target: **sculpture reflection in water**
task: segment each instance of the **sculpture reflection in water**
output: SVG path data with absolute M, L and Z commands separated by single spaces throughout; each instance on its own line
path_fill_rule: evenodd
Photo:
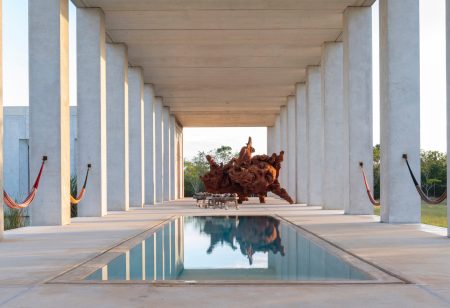
M 207 251 L 208 255 L 212 253 L 217 244 L 226 245 L 230 246 L 233 250 L 237 250 L 235 243 L 239 244 L 239 248 L 242 254 L 248 258 L 250 265 L 253 263 L 253 255 L 257 252 L 261 252 L 266 253 L 270 251 L 274 254 L 280 253 L 281 257 L 285 255 L 285 252 L 279 229 L 280 221 L 272 217 L 263 216 L 257 217 L 242 216 L 238 217 L 202 217 L 197 219 L 205 220 L 201 232 L 210 235 L 210 245 Z
M 284 188 L 282 188 L 278 180 L 282 162 L 284 158 L 284 150 L 278 156 L 275 152 L 271 156 L 265 155 L 256 155 L 252 157 L 252 153 L 256 151 L 252 146 L 252 140 L 250 136 L 247 145 L 242 148 L 238 157 L 233 159 L 225 165 L 216 163 L 210 155 L 205 156 L 210 166 L 210 171 L 200 177 L 205 186 L 206 192 L 216 194 L 231 193 L 235 193 L 239 196 L 238 203 L 240 204 L 244 201 L 248 201 L 248 197 L 252 195 L 257 195 L 261 203 L 265 203 L 265 198 L 268 192 L 274 193 L 291 204 L 294 203 L 292 199 Z

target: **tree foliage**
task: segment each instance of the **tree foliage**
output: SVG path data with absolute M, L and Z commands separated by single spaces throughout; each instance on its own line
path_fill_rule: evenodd
M 381 169 L 380 160 L 380 146 L 379 144 L 373 147 L 373 166 L 374 186 L 374 195 L 375 199 L 379 199 L 380 197 L 380 167 Z
M 437 151 L 426 151 L 422 150 L 420 155 L 421 161 L 421 174 L 420 179 L 422 188 L 427 195 L 435 197 L 440 195 L 446 190 L 447 176 L 447 154 Z M 381 162 L 380 157 L 380 144 L 373 147 L 373 160 L 374 182 L 374 195 L 377 200 L 380 196 L 380 166 Z M 404 180 L 410 181 L 409 178 Z
M 447 176 L 447 155 L 438 151 L 421 151 L 421 182 L 422 188 L 428 196 L 436 196 L 440 195 L 444 192 L 446 188 Z
M 233 152 L 231 147 L 222 145 L 221 147 L 208 151 L 209 152 L 200 151 L 190 160 L 185 159 L 184 170 L 185 192 L 185 196 L 191 196 L 197 192 L 204 191 L 204 185 L 199 177 L 209 171 L 209 165 L 206 159 L 206 155 L 211 155 L 215 160 L 219 164 L 225 164 L 238 155 L 239 154 Z

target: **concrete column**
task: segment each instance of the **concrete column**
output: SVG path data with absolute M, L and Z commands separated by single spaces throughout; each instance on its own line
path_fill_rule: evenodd
M 297 203 L 308 204 L 308 165 L 307 132 L 307 120 L 306 87 L 304 83 L 296 84 L 296 114 L 297 122 L 296 131 L 297 141 L 296 143 L 297 147 L 296 151 L 297 165 L 296 177 L 297 187 Z
M 179 177 L 181 185 L 180 198 L 184 198 L 185 193 L 184 184 L 185 186 L 184 179 L 184 136 L 183 127 L 181 127 L 181 134 L 180 139 L 181 137 L 180 143 L 181 147 L 181 152 L 179 153 L 180 157 L 179 158 L 181 162 L 181 167 Z
M 155 146 L 154 141 L 155 137 L 154 118 L 154 106 L 155 98 L 153 86 L 147 83 L 144 87 L 144 132 L 145 130 L 144 137 L 145 150 L 144 148 L 145 158 L 144 160 L 145 164 L 145 204 L 151 205 L 155 204 Z
M 162 203 L 164 199 L 163 190 L 164 181 L 163 178 L 163 164 L 164 159 L 163 138 L 163 105 L 161 97 L 156 97 L 155 100 L 154 111 L 155 109 L 155 199 L 156 203 Z
M 348 7 L 344 13 L 344 32 L 343 36 L 344 66 L 344 101 L 348 126 L 346 134 L 346 139 L 348 150 L 348 165 L 349 195 L 345 210 L 345 214 L 373 214 L 373 207 L 368 198 L 362 179 L 359 163 L 363 161 L 369 182 L 372 186 L 373 178 L 373 136 L 372 73 L 372 12 L 370 7 Z
M 408 170 L 402 157 L 403 154 L 407 154 L 414 174 L 420 174 L 420 55 L 419 24 L 419 0 L 402 1 L 398 0 L 380 0 L 380 67 L 381 147 L 381 221 L 391 223 L 420 223 L 421 211 L 421 204 L 420 199 L 409 177 Z
M 128 96 L 129 100 L 129 180 L 130 206 L 142 207 L 144 203 L 144 193 L 145 189 L 144 168 L 145 164 L 144 157 L 144 86 L 142 69 L 137 67 L 130 67 L 128 79 L 129 92 Z
M 340 42 L 330 42 L 324 44 L 322 50 L 322 97 L 323 119 L 323 151 L 324 155 L 323 166 L 323 205 L 324 209 L 337 209 L 342 210 L 347 206 L 349 194 L 348 161 L 348 148 L 346 140 L 347 133 L 346 110 L 344 105 L 343 92 L 343 44 Z
M 107 204 L 108 210 L 116 210 L 127 211 L 129 208 L 129 138 L 128 115 L 128 56 L 127 47 L 123 44 L 107 44 L 106 49 L 106 102 L 107 124 L 107 193 L 108 191 Z
M 287 149 L 288 155 L 287 166 L 289 171 L 288 172 L 287 190 L 292 199 L 296 202 L 297 198 L 296 189 L 296 175 L 297 171 L 296 164 L 296 159 L 297 155 L 296 150 L 296 144 L 297 140 L 296 135 L 296 100 L 295 96 L 288 96 L 287 106 L 288 130 L 287 128 L 288 144 Z
M 178 184 L 177 171 L 177 161 L 176 156 L 177 140 L 176 135 L 177 137 L 176 128 L 176 120 L 174 115 L 170 115 L 170 180 L 171 178 L 170 185 L 170 200 L 176 200 L 177 198 L 177 188 Z
M 68 4 L 68 0 L 51 0 L 33 1 L 28 2 L 29 22 L 29 86 L 30 108 L 30 164 L 31 174 L 37 174 L 43 155 L 49 156 L 36 198 L 31 209 L 31 225 L 63 225 L 70 222 L 70 121 L 69 98 L 69 81 Z
M 322 205 L 322 187 L 323 153 L 323 126 L 321 82 L 321 72 L 319 66 L 309 66 L 307 70 L 306 99 L 307 97 L 307 131 L 308 167 L 308 204 L 313 206 Z
M 275 127 L 273 126 L 269 126 L 271 127 L 267 127 L 267 154 L 270 155 L 274 152 L 274 143 L 275 131 Z
M 450 5 L 447 1 L 446 6 L 446 39 L 447 37 L 446 44 L 447 72 L 447 149 L 447 153 L 450 153 Z M 449 178 L 450 170 L 450 165 L 449 160 L 447 164 L 447 187 L 450 187 L 450 176 Z M 450 211 L 449 206 L 447 209 L 449 226 L 450 226 Z M 450 238 L 450 228 L 448 228 L 448 235 Z M 448 161 L 449 158 L 447 156 Z
M 92 165 L 86 194 L 83 200 L 78 204 L 78 215 L 82 217 L 95 217 L 107 215 L 107 168 L 106 103 L 106 56 L 104 14 L 102 10 L 97 8 L 77 8 L 77 15 L 77 133 L 77 179 L 78 191 L 81 191 L 88 163 Z
M 275 124 L 274 127 L 274 152 L 279 153 L 281 148 L 281 114 L 278 114 L 276 118 Z M 280 110 L 281 112 L 281 109 Z
M 170 149 L 170 112 L 169 107 L 164 106 L 163 109 L 163 191 L 164 201 L 170 201 L 171 191 L 171 174 L 170 170 L 171 166 L 170 156 L 171 158 Z
M 2 0 L 0 0 L 0 189 L 3 190 L 3 66 L 2 37 Z M 3 240 L 4 224 L 3 201 L 0 197 L 0 240 Z
M 288 189 L 289 168 L 288 164 L 289 164 L 288 141 L 288 125 L 287 106 L 282 106 L 280 114 L 280 151 L 284 151 L 284 160 L 281 166 L 279 178 L 282 188 Z

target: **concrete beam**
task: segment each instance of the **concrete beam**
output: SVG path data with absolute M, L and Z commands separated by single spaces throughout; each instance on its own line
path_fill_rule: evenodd
M 273 10 L 269 9 L 261 10 L 211 10 L 206 13 L 201 10 L 191 10 L 187 19 L 184 10 L 170 10 L 166 11 L 150 10 L 139 11 L 138 15 L 135 10 L 110 11 L 107 17 L 108 30 L 118 30 L 151 29 L 155 30 L 166 29 L 196 29 L 215 30 L 219 29 L 224 30 L 254 29 L 258 30 L 271 29 L 278 29 L 309 28 L 318 29 L 331 28 L 336 29 L 342 26 L 342 11 L 316 10 Z M 264 19 L 264 23 L 260 22 Z
M 107 140 L 107 172 L 108 210 L 116 210 L 127 211 L 129 208 L 129 134 L 128 111 L 128 54 L 126 45 L 122 44 L 107 44 L 106 49 L 106 66 L 107 80 L 106 84 Z
M 163 107 L 163 191 L 164 201 L 170 201 L 171 195 L 171 175 L 170 144 L 170 111 L 168 107 Z
M 402 1 L 398 0 L 380 0 L 380 65 L 381 149 L 381 221 L 391 223 L 420 223 L 421 213 L 421 204 L 419 196 L 411 182 L 405 162 L 402 158 L 402 154 L 407 154 L 414 174 L 420 174 L 420 40 L 419 17 L 419 0 Z
M 297 185 L 297 203 L 308 204 L 308 160 L 307 129 L 307 119 L 308 121 L 307 113 L 306 86 L 304 83 L 296 84 L 296 116 L 297 122 L 296 131 L 297 147 L 296 151 L 297 165 L 296 179 Z
M 288 128 L 286 132 L 288 138 L 287 149 L 288 155 L 287 164 L 288 170 L 287 190 L 292 199 L 296 202 L 297 198 L 296 188 L 296 173 L 297 175 L 296 160 L 297 156 L 296 147 L 297 140 L 296 133 L 296 96 L 289 96 L 287 102 L 287 116 Z
M 88 163 L 92 165 L 86 194 L 78 206 L 78 216 L 83 217 L 99 217 L 107 214 L 107 159 L 106 102 L 106 56 L 105 35 L 104 14 L 102 10 L 97 8 L 79 9 L 77 11 L 77 150 L 77 178 L 78 192 L 82 189 L 83 183 Z
M 144 133 L 145 173 L 145 204 L 151 205 L 155 204 L 155 123 L 155 116 L 154 112 L 155 96 L 153 86 L 150 84 L 145 84 L 144 87 Z
M 70 223 L 70 122 L 69 99 L 69 59 L 68 0 L 53 0 L 33 1 L 28 2 L 29 30 L 29 86 L 30 108 L 30 168 L 33 175 L 38 173 L 43 154 L 48 156 L 44 174 L 42 178 L 37 196 L 31 209 L 31 225 L 62 225 Z
M 340 42 L 328 42 L 323 45 L 322 56 L 322 97 L 323 119 L 323 151 L 324 155 L 323 162 L 323 205 L 324 209 L 336 209 L 343 210 L 348 203 L 349 193 L 348 164 L 348 146 L 346 140 L 348 126 L 346 120 L 346 110 L 344 105 L 343 92 L 343 44 Z
M 140 0 L 113 1 L 103 0 L 91 0 L 88 2 L 98 4 L 107 3 L 110 10 L 130 10 L 130 9 L 143 11 L 144 10 L 157 10 L 161 11 L 172 10 L 257 10 L 269 10 L 275 8 L 282 10 L 318 10 L 325 9 L 329 11 L 342 11 L 342 7 L 347 4 L 351 3 L 356 6 L 369 6 L 373 4 L 375 0 L 340 1 L 320 0 L 309 0 L 305 1 L 289 0 L 260 0 L 248 2 L 246 1 L 228 1 L 216 0 L 212 1 L 196 0 L 183 1 L 175 0 L 156 0 L 151 2 Z M 77 5 L 84 5 L 85 0 L 71 0 Z
M 198 127 L 252 127 L 271 126 L 275 123 L 276 113 L 270 114 L 263 114 L 253 113 L 251 118 L 241 112 L 238 113 L 229 113 L 225 115 L 221 114 L 204 113 L 196 115 L 194 114 L 179 113 L 175 114 L 178 120 L 183 127 L 191 127 L 189 126 Z
M 130 206 L 142 207 L 144 203 L 145 182 L 144 175 L 145 171 L 144 170 L 145 165 L 144 156 L 144 85 L 142 69 L 137 67 L 130 67 L 128 75 L 129 99 L 129 166 L 130 178 L 129 182 L 130 202 Z
M 323 157 L 323 115 L 322 104 L 321 81 L 321 72 L 319 66 L 310 66 L 307 70 L 306 97 L 307 99 L 307 129 L 308 133 L 307 136 L 308 140 L 307 144 L 308 154 L 308 205 L 321 206 L 323 201 L 322 196 Z
M 349 194 L 345 210 L 345 214 L 358 214 L 367 215 L 373 213 L 373 207 L 369 200 L 363 183 L 359 163 L 363 162 L 370 186 L 373 182 L 373 118 L 372 113 L 373 107 L 372 86 L 372 11 L 370 7 L 348 7 L 344 13 L 344 32 L 343 36 L 344 52 L 344 100 L 346 111 L 346 122 L 348 123 L 346 140 L 348 149 L 348 166 Z
M 163 103 L 161 97 L 156 97 L 155 100 L 154 110 L 155 114 L 155 199 L 156 203 L 162 203 L 164 199 L 163 186 L 164 188 L 164 180 L 163 178 L 164 174 L 163 170 L 164 162 L 164 146 L 163 139 L 164 141 L 163 130 Z

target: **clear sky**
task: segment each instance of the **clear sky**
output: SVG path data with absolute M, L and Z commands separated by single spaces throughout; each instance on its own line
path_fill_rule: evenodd
M 445 23 L 445 0 L 420 0 L 421 44 L 421 148 L 428 150 L 435 150 L 446 151 L 446 94 Z M 4 41 L 3 45 L 4 81 L 4 106 L 28 105 L 28 13 L 27 6 L 28 0 L 3 0 L 3 29 Z M 252 135 L 257 152 L 263 152 L 266 147 L 266 130 L 262 128 L 216 128 L 212 129 L 186 128 L 184 137 L 185 143 L 185 156 L 190 157 L 200 150 L 208 150 L 222 145 L 231 145 L 236 152 L 246 141 L 248 136 Z M 373 6 L 374 56 L 374 144 L 379 143 L 379 108 L 378 31 L 378 3 Z M 76 91 L 75 8 L 71 3 L 70 10 L 70 37 L 71 105 L 76 105 Z

